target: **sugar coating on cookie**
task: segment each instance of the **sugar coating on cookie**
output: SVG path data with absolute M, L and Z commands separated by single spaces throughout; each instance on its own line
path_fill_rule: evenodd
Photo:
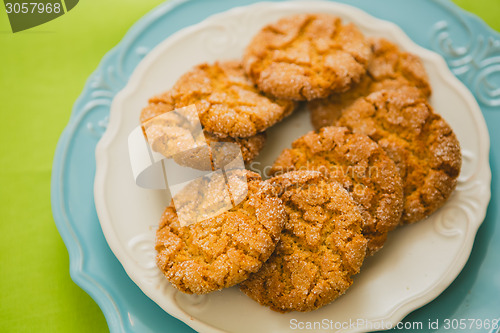
M 266 141 L 266 133 L 262 132 L 248 138 L 230 137 L 221 138 L 205 130 L 200 131 L 193 126 L 193 122 L 182 119 L 175 121 L 180 115 L 176 114 L 171 120 L 176 124 L 165 124 L 154 133 L 149 132 L 147 136 L 156 135 L 159 139 L 156 146 L 152 146 L 153 150 L 166 155 L 163 150 L 168 150 L 164 143 L 169 142 L 175 143 L 175 148 L 181 149 L 185 145 L 184 153 L 178 153 L 174 155 L 174 159 L 178 164 L 202 170 L 209 170 L 213 169 L 213 144 L 219 142 L 225 142 L 237 144 L 241 150 L 243 161 L 248 164 L 255 159 L 263 148 Z M 151 103 L 142 110 L 140 119 L 142 124 L 144 124 L 158 116 L 165 114 L 174 109 L 172 104 L 149 102 Z M 197 149 L 190 149 L 195 143 L 199 143 L 202 139 L 206 146 L 201 146 Z
M 262 91 L 275 97 L 296 100 L 309 100 L 326 97 L 332 93 L 346 91 L 364 75 L 371 55 L 370 45 L 362 34 L 352 23 L 343 25 L 340 18 L 325 14 L 300 14 L 285 17 L 274 23 L 266 26 L 255 36 L 246 49 L 243 59 L 243 63 L 246 73 Z
M 452 129 L 440 115 L 436 114 L 425 98 L 404 90 L 388 90 L 373 93 L 365 98 L 361 98 L 343 112 L 336 125 L 349 127 L 353 132 L 368 135 L 382 147 L 395 163 L 403 180 L 404 192 L 404 209 L 402 217 L 402 223 L 414 223 L 428 216 L 444 204 L 451 194 L 456 186 L 462 163 L 460 144 Z
M 180 227 L 175 208 L 171 205 L 166 208 L 162 216 L 156 235 L 157 265 L 172 284 L 178 289 L 186 293 L 203 294 L 224 288 L 230 287 L 243 281 L 252 273 L 257 272 L 263 263 L 267 260 L 274 250 L 277 243 L 286 218 L 282 201 L 277 196 L 271 185 L 263 181 L 257 174 L 247 171 L 248 183 L 248 197 L 235 207 L 215 217 L 188 226 Z
M 395 164 L 378 144 L 365 135 L 352 133 L 345 127 L 325 127 L 316 132 L 311 132 L 293 142 L 291 149 L 285 149 L 276 160 L 271 169 L 271 173 L 276 175 L 295 170 L 311 170 L 321 172 L 330 179 L 340 182 L 349 192 L 355 201 L 360 207 L 363 218 L 363 233 L 368 240 L 368 253 L 372 254 L 379 250 L 385 242 L 389 231 L 393 230 L 400 222 L 403 204 L 403 196 L 402 181 Z
M 322 307 L 342 295 L 353 283 L 352 276 L 358 273 L 365 257 L 366 249 L 366 241 L 361 232 L 362 218 L 357 205 L 339 183 L 326 180 L 319 172 L 300 171 L 289 173 L 269 179 L 270 183 L 279 188 L 288 218 L 275 251 L 259 271 L 240 284 L 240 289 L 247 295 L 261 304 L 279 312 L 300 311 L 309 311 Z
M 266 133 L 260 133 L 254 136 L 247 138 L 219 138 L 210 133 L 205 131 L 204 133 L 207 145 L 204 149 L 192 149 L 184 153 L 175 155 L 174 158 L 177 164 L 201 170 L 213 170 L 224 166 L 234 160 L 240 153 L 244 163 L 248 164 L 255 159 L 263 148 L 266 141 Z M 223 143 L 232 143 L 236 145 L 226 145 Z
M 296 106 L 294 102 L 266 96 L 258 90 L 245 74 L 239 61 L 228 61 L 226 62 L 217 62 L 213 64 L 202 64 L 195 67 L 180 78 L 171 90 L 150 99 L 150 104 L 162 104 L 166 107 L 173 109 L 187 106 L 192 104 L 196 105 L 201 123 L 204 129 L 221 138 L 230 137 L 248 138 L 264 131 L 271 126 L 280 121 L 294 110 Z
M 340 115 L 342 111 L 356 101 L 356 99 L 364 97 L 376 91 L 397 89 L 414 87 L 416 93 L 428 98 L 431 94 L 431 88 L 426 70 L 420 58 L 413 54 L 400 50 L 398 46 L 391 42 L 383 38 L 370 38 L 369 40 L 373 54 L 373 57 L 369 63 L 367 71 L 367 75 L 363 76 L 360 82 L 347 92 L 340 94 L 333 94 L 327 98 L 315 100 L 308 103 L 312 123 L 314 128 L 318 129 L 325 126 L 331 126 Z

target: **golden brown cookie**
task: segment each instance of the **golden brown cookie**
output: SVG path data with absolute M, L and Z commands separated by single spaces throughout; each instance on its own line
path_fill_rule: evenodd
M 208 143 L 211 144 L 215 142 L 232 142 L 238 145 L 241 150 L 242 156 L 245 163 L 249 163 L 255 159 L 263 148 L 266 141 L 266 133 L 264 132 L 248 138 L 233 138 L 229 137 L 225 138 L 219 138 L 210 133 L 205 132 L 205 137 Z M 219 157 L 225 154 L 222 152 L 216 152 Z M 225 165 L 227 163 L 221 163 Z
M 346 91 L 364 75 L 371 55 L 370 45 L 360 31 L 352 24 L 343 25 L 340 18 L 325 14 L 302 14 L 284 17 L 275 23 L 265 26 L 253 39 L 246 49 L 243 60 L 243 64 L 246 72 L 257 86 L 264 92 L 278 98 L 297 100 L 309 100 L 326 97 L 332 93 Z
M 352 276 L 358 273 L 365 257 L 366 249 L 366 241 L 361 232 L 362 218 L 357 205 L 339 183 L 325 180 L 319 172 L 299 171 L 289 173 L 270 179 L 269 182 L 281 189 L 281 195 L 288 218 L 275 251 L 269 259 L 257 273 L 251 275 L 249 279 L 240 284 L 240 289 L 247 295 L 261 304 L 279 312 L 300 311 L 310 311 L 326 305 L 343 294 L 353 282 Z
M 219 137 L 248 138 L 264 131 L 271 126 L 280 121 L 294 110 L 296 106 L 294 102 L 272 98 L 261 93 L 246 76 L 240 62 L 234 61 L 230 61 L 212 64 L 202 64 L 195 67 L 180 78 L 172 89 L 163 94 L 150 99 L 150 104 L 164 104 L 161 106 L 170 110 L 194 104 L 196 105 L 201 123 L 204 129 Z
M 217 216 L 186 226 L 180 226 L 176 211 L 172 205 L 168 206 L 162 216 L 156 236 L 157 264 L 169 281 L 178 289 L 186 293 L 202 294 L 232 286 L 245 280 L 250 274 L 258 271 L 261 266 L 269 257 L 274 250 L 286 218 L 282 201 L 276 196 L 276 192 L 271 185 L 263 181 L 257 174 L 247 171 L 248 183 L 248 195 L 246 199 L 235 207 Z M 219 193 L 205 193 L 209 196 L 217 196 Z M 196 200 L 197 193 L 193 193 L 193 200 Z
M 172 110 L 171 106 L 161 103 L 151 103 L 141 111 L 141 122 L 145 127 L 145 133 L 151 145 L 153 150 L 162 154 L 167 157 L 173 157 L 178 164 L 202 170 L 212 170 L 215 162 L 213 158 L 214 154 L 212 150 L 224 146 L 216 144 L 221 142 L 234 143 L 240 148 L 244 163 L 249 163 L 256 158 L 264 146 L 266 139 L 266 134 L 263 132 L 247 138 L 231 138 L 233 137 L 220 138 L 209 132 L 205 131 L 194 122 L 187 119 L 180 113 L 171 113 L 167 120 L 157 116 L 164 115 Z M 223 154 L 216 151 L 217 157 Z M 225 165 L 227 161 L 222 161 Z
M 367 74 L 350 90 L 341 94 L 333 94 L 327 98 L 311 101 L 308 105 L 311 114 L 311 120 L 314 128 L 318 129 L 325 126 L 331 126 L 345 108 L 354 103 L 356 99 L 366 96 L 373 92 L 392 89 L 399 89 L 403 87 L 414 87 L 417 94 L 420 93 L 425 97 L 431 96 L 431 89 L 428 77 L 422 62 L 418 57 L 410 53 L 402 51 L 394 44 L 383 38 L 371 38 L 369 39 L 373 54 L 373 57 L 368 66 Z
M 367 135 L 377 142 L 395 162 L 403 180 L 404 190 L 404 209 L 402 217 L 402 223 L 411 223 L 416 222 L 428 216 L 444 204 L 455 188 L 460 171 L 462 162 L 460 145 L 452 129 L 443 118 L 434 112 L 426 99 L 403 90 L 397 91 L 390 90 L 372 93 L 365 98 L 361 98 L 345 110 L 336 125 L 349 127 L 353 132 Z
M 291 149 L 285 149 L 276 160 L 271 170 L 271 174 L 280 174 L 294 170 L 310 170 L 322 172 L 330 179 L 340 182 L 349 192 L 355 201 L 360 207 L 363 218 L 363 233 L 368 240 L 368 254 L 373 254 L 382 247 L 387 237 L 388 232 L 394 229 L 399 223 L 402 211 L 403 201 L 402 181 L 395 164 L 378 144 L 365 135 L 351 133 L 347 128 L 337 127 L 325 127 L 316 132 L 311 132 L 293 142 Z

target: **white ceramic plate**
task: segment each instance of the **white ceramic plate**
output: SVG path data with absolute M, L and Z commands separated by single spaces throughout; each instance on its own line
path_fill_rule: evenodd
M 471 93 L 453 76 L 440 56 L 416 45 L 394 24 L 376 19 L 356 8 L 329 2 L 309 2 L 263 3 L 234 9 L 214 16 L 196 25 L 182 30 L 168 38 L 147 55 L 138 66 L 126 86 L 113 101 L 108 129 L 98 145 L 96 153 L 97 167 L 95 182 L 95 197 L 98 216 L 108 244 L 131 278 L 143 292 L 166 311 L 201 332 L 289 332 L 300 323 L 319 322 L 327 325 L 315 330 L 328 332 L 337 331 L 361 332 L 391 327 L 411 311 L 429 302 L 441 293 L 455 278 L 463 267 L 470 253 L 477 230 L 483 220 L 490 196 L 489 139 L 487 129 L 479 108 Z M 309 313 L 277 314 L 246 297 L 236 287 L 202 296 L 189 296 L 177 291 L 167 281 L 155 266 L 154 235 L 160 216 L 169 198 L 166 192 L 141 189 L 134 184 L 127 149 L 127 136 L 139 123 L 140 110 L 145 106 L 149 97 L 170 88 L 181 74 L 202 62 L 239 58 L 250 39 L 262 26 L 286 15 L 304 12 L 323 12 L 338 15 L 348 22 L 353 22 L 367 35 L 384 37 L 398 44 L 401 48 L 419 55 L 423 59 L 433 87 L 432 106 L 451 124 L 461 143 L 463 154 L 463 166 L 457 189 L 445 206 L 426 220 L 394 231 L 382 251 L 367 260 L 355 282 L 346 294 L 328 306 Z M 312 129 L 307 111 L 299 110 L 269 131 L 267 145 L 254 166 L 264 171 L 290 142 Z

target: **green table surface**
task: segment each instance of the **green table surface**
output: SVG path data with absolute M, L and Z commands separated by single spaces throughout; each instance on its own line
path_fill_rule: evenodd
M 50 206 L 50 177 L 56 143 L 69 118 L 73 103 L 82 91 L 86 79 L 96 68 L 104 54 L 119 42 L 130 27 L 146 13 L 162 2 L 161 0 L 82 0 L 72 11 L 52 21 L 29 30 L 12 34 L 4 7 L 0 4 L 0 109 L 1 115 L 0 148 L 0 332 L 104 332 L 108 330 L 104 316 L 94 301 L 72 281 L 69 275 L 69 260 L 67 252 L 54 224 Z M 500 0 L 453 0 L 461 7 L 481 17 L 493 28 L 500 32 Z

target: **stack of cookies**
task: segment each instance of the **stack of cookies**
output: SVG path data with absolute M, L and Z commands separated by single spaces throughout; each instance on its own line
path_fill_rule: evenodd
M 236 285 L 249 297 L 279 312 L 314 310 L 329 303 L 344 293 L 353 282 L 352 277 L 360 271 L 364 258 L 377 252 L 383 247 L 389 233 L 399 225 L 417 222 L 429 216 L 446 202 L 455 188 L 461 165 L 460 145 L 450 126 L 433 110 L 428 101 L 432 91 L 427 75 L 420 59 L 382 38 L 367 38 L 352 24 L 344 24 L 340 18 L 324 14 L 302 14 L 286 17 L 263 28 L 249 44 L 242 60 L 199 65 L 181 77 L 171 90 L 150 99 L 149 104 L 141 113 L 141 122 L 182 107 L 195 104 L 205 137 L 209 142 L 233 142 L 240 145 L 245 163 L 252 162 L 264 145 L 266 130 L 293 112 L 299 102 L 306 102 L 316 131 L 305 134 L 279 155 L 271 169 L 272 178 L 264 181 L 258 174 L 247 171 L 248 195 L 244 201 L 220 215 L 189 226 L 180 226 L 173 204 L 166 208 L 158 228 L 156 245 L 158 266 L 173 285 L 183 292 L 201 294 Z

